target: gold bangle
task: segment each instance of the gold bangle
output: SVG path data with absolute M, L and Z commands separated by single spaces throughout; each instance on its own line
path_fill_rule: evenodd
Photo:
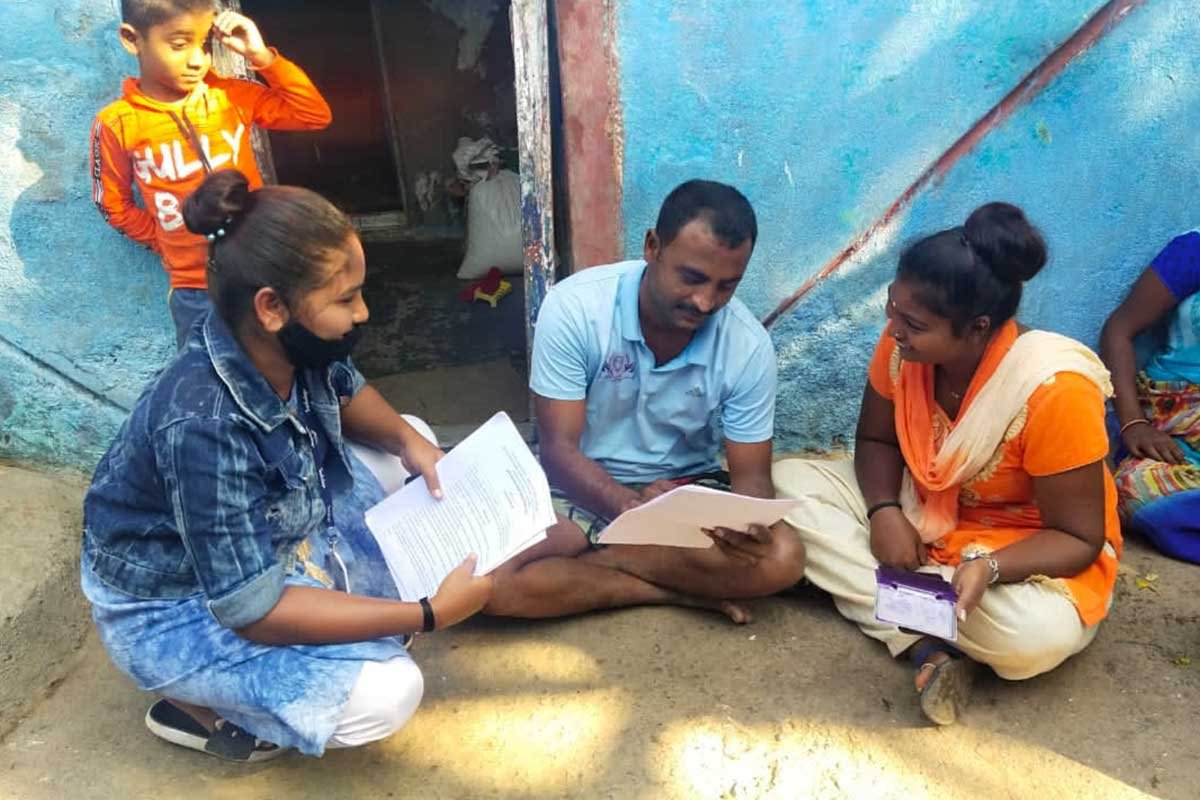
M 1143 418 L 1137 418 L 1122 425 L 1119 431 L 1119 435 L 1123 435 L 1130 427 L 1140 424 L 1145 424 L 1150 425 L 1149 421 Z

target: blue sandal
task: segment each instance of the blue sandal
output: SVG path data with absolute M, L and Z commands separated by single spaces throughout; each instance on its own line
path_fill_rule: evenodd
M 927 640 L 915 647 L 912 653 L 912 661 L 918 665 L 917 674 L 927 669 L 933 670 L 923 689 L 919 690 L 920 706 L 925 716 L 935 724 L 943 726 L 953 724 L 966 709 L 974 674 L 974 663 L 955 647 L 940 640 Z M 939 664 L 931 660 L 937 653 L 945 653 L 950 657 Z

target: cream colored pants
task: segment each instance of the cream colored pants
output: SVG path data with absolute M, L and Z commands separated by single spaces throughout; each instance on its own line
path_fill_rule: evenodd
M 874 619 L 877 562 L 871 553 L 865 503 L 850 460 L 823 461 L 791 459 L 775 463 L 772 473 L 778 496 L 798 499 L 803 503 L 784 519 L 800 534 L 806 548 L 806 578 L 833 596 L 838 610 L 869 636 L 883 642 L 896 657 L 921 638 Z M 1084 627 L 1071 600 L 1052 585 L 1041 581 L 994 585 L 987 589 L 978 607 L 959 625 L 956 646 L 974 660 L 990 665 L 1001 678 L 1020 681 L 1048 671 L 1087 646 L 1095 636 L 1098 626 Z M 949 581 L 955 569 L 941 565 L 940 574 Z

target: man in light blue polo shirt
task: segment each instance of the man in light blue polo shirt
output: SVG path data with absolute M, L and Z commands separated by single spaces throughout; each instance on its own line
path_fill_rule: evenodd
M 771 468 L 776 379 L 775 352 L 766 330 L 733 294 L 747 267 L 758 232 L 750 202 L 733 187 L 697 179 L 678 186 L 664 201 L 656 225 L 645 237 L 643 259 L 587 269 L 564 280 L 550 291 L 537 318 L 530 383 L 536 402 L 541 459 L 553 486 L 560 522 L 548 532 L 548 540 L 498 571 L 490 614 L 527 617 L 559 616 L 601 608 L 643 604 L 677 604 L 718 609 L 740 624 L 750 617 L 734 600 L 772 594 L 795 583 L 803 572 L 803 546 L 787 525 L 738 531 L 714 529 L 714 546 L 707 549 L 618 545 L 595 548 L 597 536 L 615 516 L 683 483 L 699 483 L 754 496 L 773 497 Z M 722 471 L 719 458 L 723 443 L 729 472 Z

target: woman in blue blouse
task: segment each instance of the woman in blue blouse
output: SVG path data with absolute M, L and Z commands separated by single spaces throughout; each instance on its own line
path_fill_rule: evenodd
M 1200 231 L 1192 231 L 1174 238 L 1154 259 L 1107 322 L 1102 335 L 1102 355 L 1112 374 L 1114 404 L 1120 435 L 1116 481 L 1125 523 L 1141 531 L 1166 554 L 1200 563 Z M 1139 375 L 1135 362 L 1134 338 L 1140 333 L 1165 324 L 1165 340 Z

